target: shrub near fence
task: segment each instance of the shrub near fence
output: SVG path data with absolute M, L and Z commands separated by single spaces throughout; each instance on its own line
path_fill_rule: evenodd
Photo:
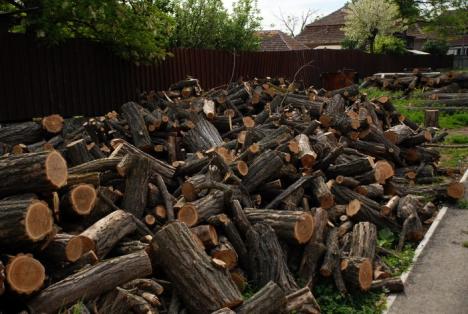
M 103 114 L 118 107 L 126 101 L 136 99 L 141 91 L 167 89 L 169 85 L 190 75 L 199 79 L 203 88 L 207 89 L 228 83 L 231 77 L 248 79 L 256 77 L 275 76 L 291 79 L 301 66 L 312 61 L 311 65 L 303 69 L 296 78 L 303 81 L 306 85 L 320 86 L 320 73 L 336 71 L 345 68 L 353 68 L 362 77 L 380 71 L 399 71 L 404 68 L 420 67 L 447 68 L 452 66 L 452 58 L 447 56 L 400 56 L 370 55 L 361 51 L 315 50 L 273 52 L 249 52 L 233 53 L 222 51 L 191 49 L 175 49 L 171 51 L 174 56 L 154 65 L 138 65 L 118 58 L 103 46 L 81 40 L 71 40 L 59 46 L 48 47 L 22 35 L 14 34 L 2 34 L 0 38 L 0 121 L 14 121 L 25 120 L 58 112 L 64 116 Z

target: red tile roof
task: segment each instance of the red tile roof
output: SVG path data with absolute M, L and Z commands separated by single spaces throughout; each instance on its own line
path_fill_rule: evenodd
M 307 25 L 305 29 L 297 36 L 295 38 L 300 42 L 312 48 L 321 45 L 332 45 L 341 44 L 345 37 L 344 33 L 341 29 L 345 25 L 346 5 L 328 15 Z
M 261 38 L 261 46 L 260 51 L 277 51 L 296 50 L 300 50 L 309 49 L 309 48 L 292 37 L 278 30 L 268 30 L 264 31 L 260 31 L 256 33 Z

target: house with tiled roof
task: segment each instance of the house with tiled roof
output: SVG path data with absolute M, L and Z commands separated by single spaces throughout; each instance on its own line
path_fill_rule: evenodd
M 345 26 L 345 7 L 343 7 L 338 10 L 307 25 L 303 31 L 299 35 L 295 37 L 298 41 L 310 48 L 318 48 L 341 49 L 341 43 L 345 37 L 344 33 L 341 29 Z
M 260 47 L 260 51 L 279 51 L 300 50 L 309 49 L 309 48 L 292 37 L 279 30 L 265 30 L 257 32 L 257 34 L 261 41 Z
M 345 38 L 344 31 L 341 29 L 345 26 L 346 6 L 345 6 L 332 13 L 307 25 L 303 31 L 299 35 L 295 37 L 301 43 L 311 48 L 320 49 L 320 48 L 335 49 L 341 49 L 341 44 Z M 402 34 L 394 34 L 406 41 L 408 49 L 420 50 L 425 42 L 427 41 L 428 37 L 422 30 L 419 24 L 415 24 L 410 26 L 406 32 Z

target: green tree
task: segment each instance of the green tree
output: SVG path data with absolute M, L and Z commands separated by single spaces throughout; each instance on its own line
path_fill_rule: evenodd
M 446 41 L 444 40 L 429 40 L 423 45 L 422 50 L 431 54 L 438 55 L 444 55 L 448 52 L 449 47 Z
M 29 33 L 53 43 L 58 43 L 69 38 L 85 38 L 106 44 L 116 51 L 119 55 L 141 61 L 151 61 L 155 59 L 164 58 L 167 54 L 166 49 L 173 26 L 173 19 L 160 8 L 165 0 L 155 1 L 139 0 L 23 0 L 0 0 L 4 3 L 9 3 L 9 14 L 16 17 L 9 30 Z
M 255 50 L 259 45 L 259 40 L 255 33 L 260 27 L 260 20 L 255 0 L 239 0 L 233 4 L 232 12 L 229 12 L 223 5 L 222 0 L 181 0 L 175 6 L 174 14 L 176 25 L 171 41 L 172 46 L 179 47 L 236 50 Z
M 375 44 L 375 52 L 378 53 L 382 54 L 401 55 L 405 54 L 407 51 L 405 47 L 406 46 L 404 40 L 401 39 L 394 36 L 382 36 L 378 35 L 376 39 Z
M 401 18 L 399 8 L 395 3 L 384 0 L 358 0 L 349 4 L 346 10 L 345 23 L 344 30 L 346 38 L 357 42 L 361 46 L 368 46 L 371 53 L 374 53 L 374 45 L 377 35 L 390 35 L 396 32 L 402 32 L 405 28 L 405 20 Z

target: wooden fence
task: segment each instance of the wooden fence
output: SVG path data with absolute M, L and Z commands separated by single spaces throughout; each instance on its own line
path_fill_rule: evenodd
M 233 53 L 222 51 L 190 49 L 172 49 L 173 57 L 154 65 L 137 65 L 119 58 L 102 46 L 82 40 L 72 40 L 59 46 L 49 47 L 19 34 L 2 34 L 0 40 L 0 121 L 15 121 L 24 120 L 53 113 L 59 113 L 66 117 L 76 115 L 99 115 L 118 108 L 124 102 L 135 99 L 141 91 L 167 89 L 169 85 L 189 75 L 199 79 L 203 88 L 207 89 L 225 84 L 233 77 L 247 79 L 266 76 L 292 78 L 299 68 L 305 64 L 311 63 L 301 71 L 297 77 L 308 85 L 320 86 L 320 73 L 335 71 L 346 68 L 356 70 L 360 78 L 379 71 L 400 71 L 404 68 L 422 67 L 443 68 L 451 67 L 453 62 L 451 57 L 407 55 L 398 57 L 379 55 L 370 55 L 360 51 L 314 50 L 274 52 L 249 52 Z

